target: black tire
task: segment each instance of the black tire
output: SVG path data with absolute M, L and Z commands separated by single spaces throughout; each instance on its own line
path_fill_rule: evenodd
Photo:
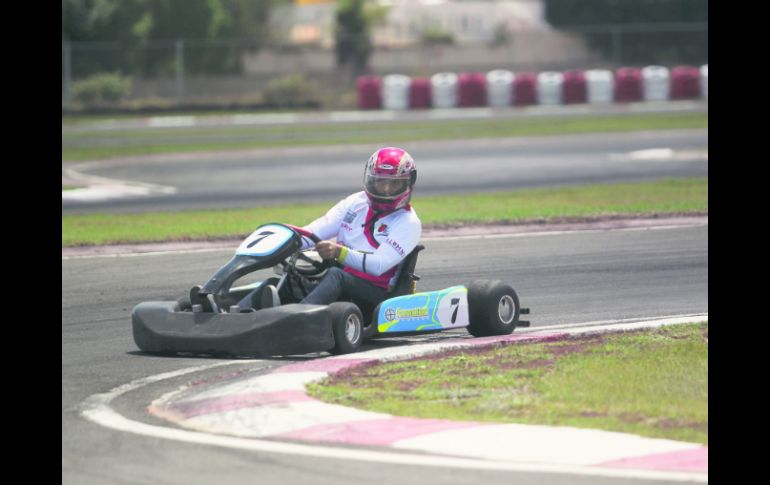
M 363 324 L 364 320 L 361 312 L 357 305 L 351 302 L 335 302 L 329 305 L 329 309 L 332 317 L 332 326 L 335 343 L 335 345 L 329 352 L 336 355 L 356 352 L 360 348 L 363 341 Z
M 518 297 L 514 289 L 509 285 L 499 281 L 480 280 L 472 282 L 468 289 L 469 318 L 470 323 L 467 329 L 471 335 L 478 337 L 510 334 L 514 331 L 520 315 L 520 306 Z

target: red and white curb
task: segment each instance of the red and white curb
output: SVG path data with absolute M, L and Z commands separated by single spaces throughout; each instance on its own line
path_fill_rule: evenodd
M 172 422 L 183 428 L 200 432 L 254 439 L 266 438 L 315 444 L 372 446 L 474 460 L 483 463 L 509 464 L 544 471 L 568 470 L 572 473 L 654 477 L 701 482 L 708 480 L 708 448 L 702 445 L 591 429 L 398 417 L 325 403 L 308 396 L 305 390 L 306 385 L 346 369 L 388 361 L 405 359 L 456 349 L 530 342 L 559 340 L 571 336 L 646 328 L 708 320 L 708 314 L 654 320 L 570 325 L 518 332 L 509 336 L 454 340 L 376 350 L 291 364 L 259 376 L 216 384 L 184 386 L 155 400 L 147 409 L 150 414 Z M 346 458 L 352 450 L 345 448 Z

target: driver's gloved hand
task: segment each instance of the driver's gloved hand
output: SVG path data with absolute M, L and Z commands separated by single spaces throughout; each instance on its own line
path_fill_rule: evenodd
M 316 250 L 321 257 L 326 260 L 333 260 L 339 257 L 342 250 L 343 246 L 331 241 L 325 240 L 317 243 L 315 247 Z

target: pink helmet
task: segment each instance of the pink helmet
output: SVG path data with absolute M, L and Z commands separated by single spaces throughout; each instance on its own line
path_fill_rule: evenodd
M 411 155 L 401 148 L 391 147 L 386 147 L 378 150 L 372 154 L 366 164 L 364 176 L 364 189 L 369 199 L 370 206 L 377 211 L 390 211 L 406 206 L 410 201 L 413 186 L 416 180 L 416 165 Z

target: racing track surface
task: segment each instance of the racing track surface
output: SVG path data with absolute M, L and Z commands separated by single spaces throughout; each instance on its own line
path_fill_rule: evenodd
M 616 484 L 666 483 L 660 481 L 529 473 L 399 466 L 231 449 L 159 439 L 107 429 L 84 419 L 79 413 L 83 401 L 94 394 L 103 393 L 134 380 L 194 366 L 216 364 L 223 360 L 187 357 L 167 358 L 143 355 L 137 351 L 131 336 L 129 312 L 139 301 L 177 298 L 191 286 L 203 281 L 231 256 L 230 250 L 199 253 L 68 259 L 62 261 L 62 484 L 115 484 L 294 483 L 350 485 L 364 483 L 424 484 L 429 483 Z M 532 327 L 636 317 L 654 317 L 708 312 L 708 225 L 692 227 L 477 238 L 427 240 L 417 266 L 420 290 L 431 290 L 479 278 L 502 279 L 514 284 L 524 305 L 532 308 Z M 238 369 L 256 372 L 314 356 L 281 359 L 246 360 L 232 367 L 146 386 L 113 403 L 116 411 L 129 419 L 160 426 L 165 424 L 145 414 L 144 409 L 152 400 L 182 384 L 211 378 L 217 373 Z M 375 345 L 407 344 L 414 340 L 382 341 Z M 458 338 L 447 332 L 421 338 Z
M 601 183 L 650 181 L 666 177 L 708 177 L 708 129 L 591 134 L 480 140 L 463 140 L 436 142 L 415 142 L 402 145 L 416 158 L 418 169 L 416 196 L 511 190 L 515 189 Z M 62 213 L 167 211 L 172 210 L 253 207 L 257 205 L 340 200 L 361 186 L 363 162 L 377 146 L 355 146 L 272 149 L 213 154 L 182 154 L 67 165 L 80 174 L 117 180 L 147 183 L 174 189 L 177 193 L 99 200 L 70 200 L 74 192 L 63 193 Z M 660 149 L 673 150 L 669 154 Z

